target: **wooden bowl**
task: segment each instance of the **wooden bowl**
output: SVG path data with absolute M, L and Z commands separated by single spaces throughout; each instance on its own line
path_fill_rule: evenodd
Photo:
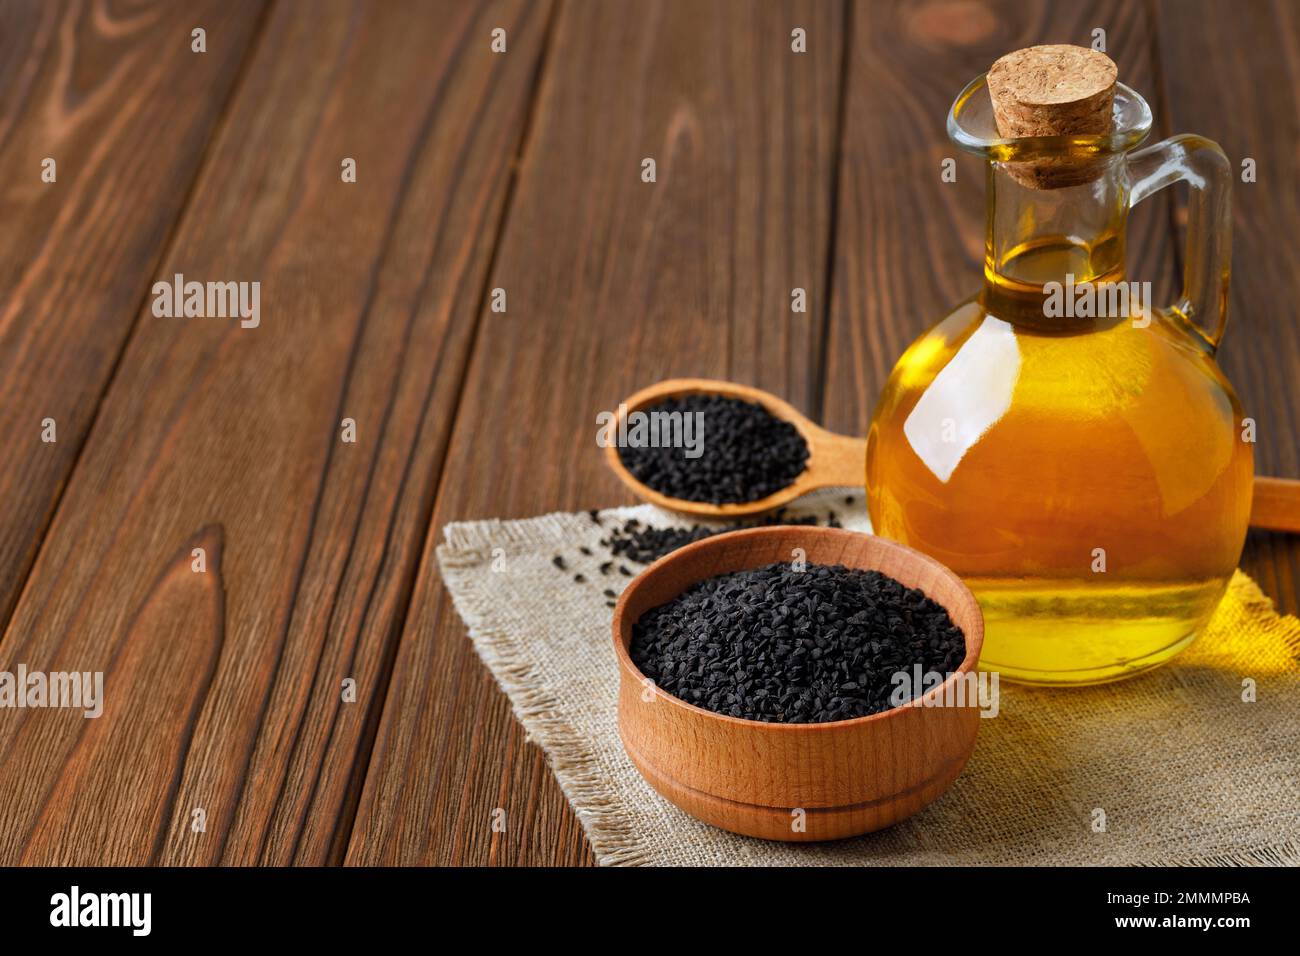
M 805 469 L 791 484 L 768 496 L 751 502 L 720 504 L 690 501 L 663 495 L 636 479 L 624 465 L 615 444 L 606 445 L 606 462 L 618 477 L 638 498 L 674 512 L 709 518 L 735 518 L 758 515 L 778 508 L 809 492 L 828 487 L 862 487 L 865 479 L 866 440 L 832 433 L 815 424 L 786 402 L 767 392 L 728 381 L 701 379 L 672 379 L 657 383 L 634 394 L 622 403 L 616 426 L 620 428 L 622 416 L 674 397 L 692 394 L 718 394 L 763 405 L 773 415 L 794 425 L 808 444 L 809 456 Z
M 616 607 L 613 622 L 614 645 L 620 666 L 619 728 L 624 747 L 638 770 L 661 795 L 689 814 L 718 827 L 751 836 L 784 841 L 810 841 L 849 837 L 882 828 L 908 817 L 941 795 L 962 770 L 973 748 L 980 718 L 975 694 L 967 694 L 965 706 L 929 706 L 975 671 L 983 641 L 983 618 L 975 598 L 957 576 L 931 558 L 886 539 L 838 529 L 796 526 L 776 526 L 732 532 L 687 545 L 654 563 L 627 587 Z M 668 602 L 694 583 L 718 575 L 792 560 L 794 548 L 802 548 L 809 562 L 876 570 L 918 589 L 944 607 L 965 636 L 966 655 L 957 672 L 918 700 L 873 716 L 815 724 L 768 723 L 724 716 L 690 704 L 661 690 L 640 672 L 628 655 L 634 623 L 648 610 Z

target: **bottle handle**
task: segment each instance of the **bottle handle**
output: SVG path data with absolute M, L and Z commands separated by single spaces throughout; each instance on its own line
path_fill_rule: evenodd
M 1185 251 L 1183 288 L 1180 299 L 1169 308 L 1200 332 L 1212 349 L 1218 349 L 1226 327 L 1231 256 L 1231 208 L 1232 166 L 1222 150 L 1215 142 L 1193 134 L 1181 134 L 1130 154 L 1127 163 L 1131 206 L 1173 183 L 1185 182 L 1189 185 L 1188 226 Z

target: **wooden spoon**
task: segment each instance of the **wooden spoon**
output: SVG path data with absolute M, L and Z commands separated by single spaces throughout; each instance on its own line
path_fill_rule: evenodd
M 669 510 L 701 517 L 730 519 L 758 515 L 780 507 L 809 492 L 828 487 L 863 487 L 865 476 L 866 440 L 834 434 L 813 423 L 786 402 L 762 390 L 726 381 L 702 379 L 670 379 L 645 388 L 628 398 L 620 408 L 616 428 L 621 426 L 623 416 L 673 397 L 694 394 L 718 394 L 763 405 L 771 414 L 794 425 L 807 443 L 810 453 L 805 469 L 791 484 L 769 496 L 751 502 L 718 504 L 685 500 L 663 495 L 636 479 L 624 466 L 615 442 L 605 446 L 606 460 L 617 476 L 638 498 Z
M 636 479 L 624 466 L 614 442 L 605 447 L 607 464 L 636 497 L 670 511 L 706 518 L 730 519 L 754 516 L 779 508 L 810 492 L 829 487 L 862 487 L 865 477 L 866 440 L 837 434 L 819 427 L 786 402 L 763 390 L 722 380 L 694 379 L 668 379 L 643 389 L 628 398 L 620 409 L 616 427 L 621 425 L 622 416 L 673 397 L 699 393 L 724 395 L 760 404 L 775 416 L 795 425 L 807 443 L 810 453 L 806 468 L 792 484 L 762 499 L 741 503 L 714 504 L 669 497 L 658 492 Z M 1251 517 L 1252 527 L 1300 534 L 1300 481 L 1267 477 L 1255 477 Z

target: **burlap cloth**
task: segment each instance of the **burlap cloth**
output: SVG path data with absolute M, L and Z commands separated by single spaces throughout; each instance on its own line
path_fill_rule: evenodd
M 616 727 L 617 672 L 604 587 L 619 591 L 631 579 L 597 571 L 609 555 L 598 543 L 603 533 L 588 514 L 557 513 L 533 519 L 450 524 L 438 552 L 444 580 L 477 650 L 506 693 L 531 739 L 543 748 L 601 864 L 720 865 L 1189 864 L 1300 865 L 1300 620 L 1279 616 L 1254 582 L 1240 570 L 1207 633 L 1170 664 L 1138 678 L 1099 687 L 1049 691 L 1002 684 L 1000 714 L 982 721 L 975 752 L 961 776 L 944 796 L 908 821 L 865 837 L 822 844 L 782 844 L 741 837 L 698 822 L 664 800 L 645 783 L 623 752 Z M 650 506 L 602 511 L 605 526 L 633 517 L 658 526 L 681 521 Z M 840 496 L 810 502 L 823 515 L 829 502 L 849 528 L 870 529 L 863 508 L 846 509 Z M 1243 702 L 1244 679 L 1255 681 L 1256 702 Z M 1097 808 L 1105 811 L 1105 832 L 1094 832 Z M 561 572 L 551 560 L 562 554 L 570 568 Z

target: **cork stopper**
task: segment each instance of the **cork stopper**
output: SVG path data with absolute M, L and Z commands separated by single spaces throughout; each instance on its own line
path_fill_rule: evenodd
M 1006 139 L 1034 136 L 1105 134 L 1112 132 L 1114 91 L 1118 73 L 1116 64 L 1105 54 L 1078 46 L 1057 44 L 1036 46 L 1014 51 L 997 60 L 987 74 L 987 82 L 999 135 Z M 1040 161 L 1007 164 L 1011 175 L 1029 188 L 1054 189 L 1088 182 L 1100 175 L 1099 165 L 1069 157 L 1051 157 Z

